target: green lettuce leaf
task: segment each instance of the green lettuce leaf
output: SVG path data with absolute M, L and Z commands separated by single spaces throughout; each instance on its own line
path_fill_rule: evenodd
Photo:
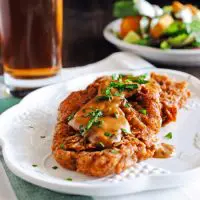
M 200 20 L 193 20 L 192 23 L 188 24 L 187 25 L 187 29 L 189 33 L 193 34 L 196 40 L 196 42 L 200 43 L 198 42 L 200 42 Z
M 134 6 L 134 1 L 130 0 L 132 1 L 128 1 L 122 0 L 124 1 L 118 1 L 114 3 L 113 10 L 113 15 L 118 18 L 122 18 L 128 16 L 136 16 L 138 13 L 137 9 Z

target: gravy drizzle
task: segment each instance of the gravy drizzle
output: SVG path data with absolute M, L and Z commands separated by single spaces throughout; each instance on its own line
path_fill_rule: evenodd
M 156 158 L 167 158 L 172 157 L 175 151 L 175 147 L 172 145 L 164 143 L 161 143 L 160 145 L 156 150 L 153 157 Z
M 126 134 L 131 133 L 130 125 L 126 118 L 124 113 L 120 107 L 125 101 L 124 97 L 127 91 L 123 91 L 119 93 L 119 91 L 115 88 L 110 88 L 110 92 L 112 96 L 109 100 L 100 100 L 100 97 L 104 94 L 102 94 L 109 86 L 112 81 L 111 77 L 107 77 L 99 87 L 97 96 L 91 100 L 80 109 L 75 115 L 73 119 L 69 121 L 69 125 L 75 129 L 75 130 L 80 131 L 80 127 L 87 127 L 88 122 L 90 118 L 91 113 L 97 111 L 102 111 L 103 115 L 95 121 L 99 123 L 95 123 L 84 135 L 84 136 L 89 142 L 96 145 L 100 144 L 104 147 L 110 147 L 113 143 L 121 141 L 122 134 Z M 134 94 L 135 90 L 132 90 L 128 92 Z M 116 95 L 118 96 L 113 96 Z
M 68 123 L 73 129 L 78 131 L 82 134 L 86 141 L 97 146 L 100 144 L 101 148 L 107 147 L 111 147 L 113 143 L 120 142 L 123 134 L 131 134 L 131 128 L 129 123 L 126 118 L 124 113 L 120 107 L 125 105 L 126 101 L 125 97 L 129 97 L 136 93 L 141 84 L 147 83 L 147 81 L 141 78 L 140 83 L 136 77 L 132 77 L 131 81 L 126 82 L 128 76 L 123 76 L 120 81 L 118 77 L 118 79 L 114 81 L 111 77 L 105 77 L 102 81 L 98 89 L 98 92 L 96 97 L 92 99 L 81 108 Z M 174 152 L 174 146 L 165 143 L 161 143 L 154 153 L 154 158 L 167 158 L 171 157 Z M 151 81 L 150 83 L 147 87 L 151 85 Z

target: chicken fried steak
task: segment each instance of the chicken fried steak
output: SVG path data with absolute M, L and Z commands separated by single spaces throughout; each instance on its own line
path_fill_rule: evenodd
M 138 76 L 126 75 L 117 75 L 101 77 L 91 84 L 84 90 L 73 92 L 61 103 L 58 112 L 58 118 L 53 141 L 52 149 L 54 157 L 59 164 L 65 168 L 83 173 L 89 175 L 101 177 L 120 172 L 140 161 L 160 155 L 160 157 L 169 157 L 174 149 L 164 145 L 167 149 L 167 155 L 164 148 L 156 147 L 157 140 L 156 135 L 162 126 L 176 119 L 177 110 L 184 105 L 190 94 L 188 90 L 185 82 L 175 82 L 164 76 L 153 73 L 148 81 L 145 75 Z M 157 152 L 157 149 L 162 149 L 162 155 Z

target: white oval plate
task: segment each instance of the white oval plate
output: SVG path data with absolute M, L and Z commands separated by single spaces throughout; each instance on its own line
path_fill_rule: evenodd
M 116 46 L 120 49 L 124 51 L 127 51 L 132 52 L 145 58 L 149 60 L 154 61 L 159 63 L 163 63 L 169 65 L 193 66 L 200 66 L 200 49 L 176 49 L 162 50 L 162 49 L 145 46 L 138 45 L 134 44 L 130 44 L 123 41 L 115 37 L 115 36 L 112 32 L 112 30 L 117 31 L 119 31 L 120 27 L 121 20 L 119 19 L 108 24 L 105 28 L 103 32 L 105 39 L 107 40 Z
M 176 71 L 159 69 L 147 69 L 138 71 L 125 71 L 122 73 L 131 73 L 137 75 L 153 71 L 162 74 L 167 74 L 171 77 L 177 80 L 187 80 L 189 83 L 189 87 L 192 92 L 192 96 L 189 100 L 186 107 L 180 110 L 177 121 L 161 129 L 159 136 L 162 141 L 173 143 L 176 147 L 176 154 L 173 158 L 167 159 L 152 159 L 139 163 L 118 175 L 114 175 L 103 178 L 90 177 L 79 173 L 64 169 L 56 163 L 51 154 L 51 145 L 57 114 L 57 109 L 60 103 L 71 91 L 83 89 L 101 75 L 111 74 L 113 72 L 103 72 L 79 77 L 72 80 L 40 89 L 30 94 L 21 101 L 21 103 L 13 107 L 1 115 L 0 120 L 0 143 L 3 148 L 3 155 L 6 163 L 12 172 L 23 179 L 39 186 L 63 193 L 97 196 L 113 196 L 127 194 L 141 191 L 173 187 L 189 183 L 197 179 L 200 173 L 200 128 L 199 124 L 200 116 L 200 82 L 197 78 L 185 73 Z M 164 135 L 169 132 L 173 132 L 173 139 L 168 141 L 164 140 Z M 74 181 L 66 181 L 65 179 L 70 177 Z M 52 169 L 53 166 L 58 166 L 57 170 Z M 32 167 L 34 163 L 38 167 Z M 46 138 L 41 138 L 41 136 L 46 136 Z

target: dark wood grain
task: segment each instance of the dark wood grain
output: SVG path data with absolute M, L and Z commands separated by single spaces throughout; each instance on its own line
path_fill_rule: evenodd
M 110 44 L 103 38 L 102 31 L 106 24 L 113 20 L 112 13 L 112 5 L 115 0 L 64 0 L 64 29 L 63 52 L 63 67 L 71 67 L 84 65 L 90 63 L 95 62 L 104 58 L 114 52 L 119 51 L 111 44 Z M 153 63 L 158 67 L 165 68 L 169 68 L 187 72 L 196 76 L 200 78 L 200 63 L 198 67 L 177 67 L 164 65 Z M 173 1 L 165 0 L 162 1 L 158 0 L 150 0 L 150 2 L 162 5 L 169 4 Z M 189 1 L 185 0 L 186 3 L 192 2 L 195 4 L 199 5 L 200 1 Z M 1 67 L 0 72 L 2 74 L 2 69 Z

